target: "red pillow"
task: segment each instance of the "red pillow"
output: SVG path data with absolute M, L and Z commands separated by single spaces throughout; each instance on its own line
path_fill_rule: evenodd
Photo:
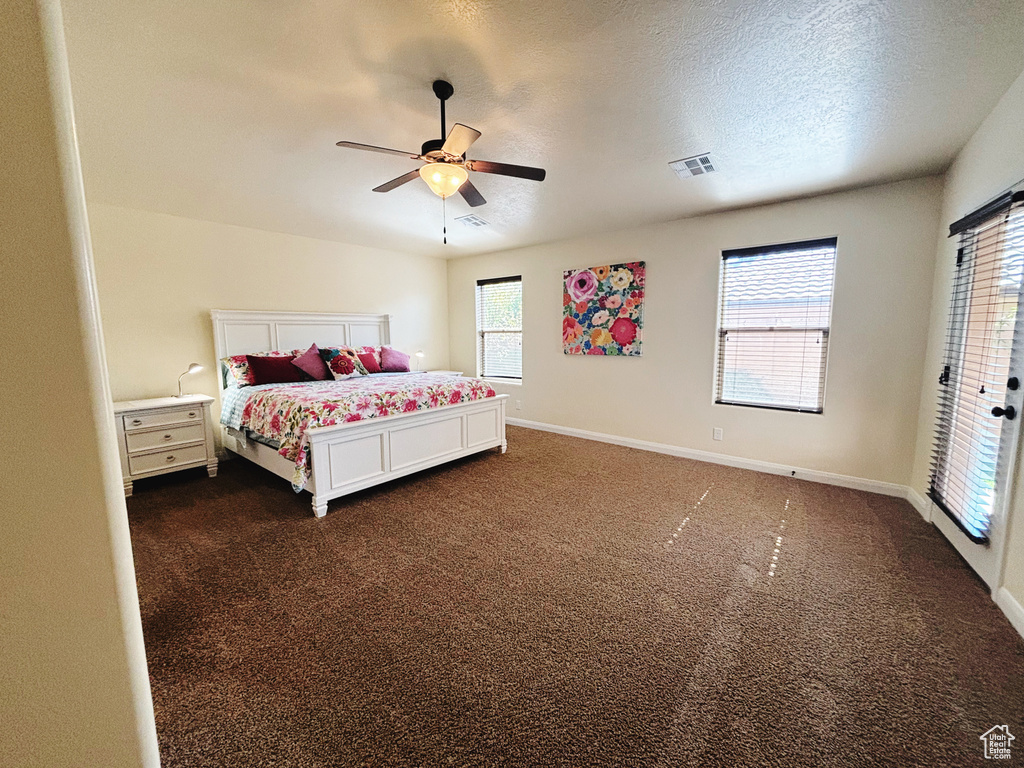
M 357 352 L 358 359 L 362 362 L 368 373 L 381 373 L 382 370 L 375 354 L 371 351 L 369 352 Z
M 290 383 L 301 381 L 302 371 L 293 364 L 294 356 L 278 357 L 260 357 L 245 355 L 255 384 Z
M 292 364 L 310 376 L 312 379 L 320 381 L 332 379 L 332 374 L 320 356 L 318 347 L 314 343 L 310 348 L 303 353 L 292 360 Z
M 410 356 L 392 348 L 386 346 L 381 349 L 381 367 L 383 372 L 410 372 Z

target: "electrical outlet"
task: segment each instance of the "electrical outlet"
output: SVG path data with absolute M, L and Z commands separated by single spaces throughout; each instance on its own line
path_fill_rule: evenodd
M 516 410 L 522 410 L 522 401 L 520 400 L 516 400 L 515 402 L 515 406 Z
M 723 440 L 723 428 L 713 428 L 713 439 L 717 441 Z

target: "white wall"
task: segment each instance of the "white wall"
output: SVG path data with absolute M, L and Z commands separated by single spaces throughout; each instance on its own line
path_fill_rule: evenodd
M 475 373 L 475 280 L 522 273 L 524 311 L 523 384 L 495 387 L 512 395 L 512 417 L 897 484 L 910 482 L 933 278 L 934 234 L 939 224 L 941 177 L 930 177 L 791 202 L 677 221 L 672 223 L 452 261 L 448 268 L 452 366 Z M 813 415 L 712 404 L 721 250 L 838 235 L 837 273 L 824 415 Z M 648 261 L 643 358 L 565 357 L 561 350 L 562 270 L 634 260 Z M 712 441 L 713 427 L 724 428 L 724 441 Z
M 89 210 L 112 389 L 116 400 L 175 394 L 177 377 L 194 360 L 207 369 L 182 381 L 189 391 L 218 395 L 210 309 L 249 309 L 392 314 L 392 344 L 403 351 L 424 350 L 426 367 L 442 368 L 448 365 L 446 265 L 442 260 L 92 203 Z
M 103 363 L 78 157 L 73 133 L 60 10 L 56 0 L 13 0 L 0 4 L 0 169 L 0 321 L 5 363 L 0 369 L 5 420 L 0 448 L 0 733 L 0 765 L 21 768 L 91 767 L 132 768 L 159 763 L 126 514 L 113 431 L 113 416 Z
M 948 225 L 1024 179 L 1024 73 L 1010 88 L 957 157 L 947 173 L 938 239 L 929 341 L 920 406 L 917 448 L 912 487 L 923 496 L 927 488 L 929 475 L 929 462 L 937 399 L 936 379 L 941 366 L 941 351 L 945 337 L 957 241 L 948 237 Z M 1007 589 L 1018 603 L 1024 603 L 1024 461 L 1018 460 L 1018 471 L 1012 504 L 1004 581 Z

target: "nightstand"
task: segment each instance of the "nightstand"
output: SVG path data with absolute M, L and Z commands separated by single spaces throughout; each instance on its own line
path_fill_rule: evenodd
M 115 421 L 126 497 L 132 495 L 133 480 L 205 465 L 211 478 L 217 475 L 217 459 L 215 454 L 211 410 L 213 398 L 205 395 L 187 395 L 182 397 L 169 397 L 118 402 L 114 403 Z
M 463 376 L 463 371 L 447 370 L 430 370 L 426 373 L 449 375 L 450 376 Z

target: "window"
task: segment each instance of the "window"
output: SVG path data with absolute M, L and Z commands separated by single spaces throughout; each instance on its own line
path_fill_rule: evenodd
M 478 281 L 476 298 L 477 314 L 478 349 L 477 360 L 478 376 L 490 378 L 522 379 L 522 285 L 521 276 L 516 276 Z
M 837 239 L 830 238 L 783 245 L 724 251 L 722 263 L 716 387 L 716 403 L 822 413 Z
M 1020 406 L 1019 379 L 1021 347 L 1019 336 L 1024 327 L 1018 320 L 1019 299 L 1024 273 L 1024 193 L 1008 194 L 950 226 L 950 236 L 960 234 L 943 366 L 939 376 L 940 392 L 929 496 L 973 543 L 988 544 L 992 518 L 1010 473 L 1015 432 L 1008 422 Z

